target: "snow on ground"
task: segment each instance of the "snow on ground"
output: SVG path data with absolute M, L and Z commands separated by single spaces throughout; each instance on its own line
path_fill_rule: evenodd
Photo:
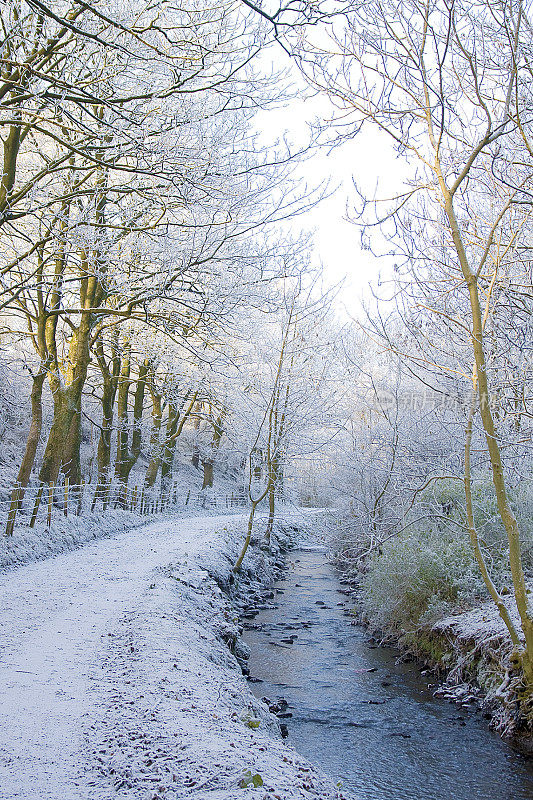
M 204 800 L 342 798 L 336 788 L 281 740 L 275 718 L 252 695 L 234 657 L 222 640 L 236 631 L 236 619 L 228 601 L 211 575 L 216 573 L 219 582 L 226 580 L 245 529 L 245 514 L 163 520 L 86 545 L 78 550 L 21 567 L 0 577 L 3 600 L 0 617 L 0 800 L 135 800 Z M 259 548 L 248 556 L 254 568 L 267 575 L 270 563 Z M 254 775 L 259 775 L 264 785 L 243 787 Z
M 447 617 L 434 624 L 433 630 L 440 633 L 448 633 L 460 640 L 482 641 L 494 638 L 499 638 L 510 641 L 510 636 L 506 626 L 501 617 L 496 606 L 492 600 L 488 600 L 478 607 L 471 610 Z M 503 601 L 519 635 L 523 638 L 519 617 L 514 596 L 510 594 L 503 597 Z
M 90 511 L 87 507 L 80 517 L 70 512 L 67 518 L 59 511 L 53 518 L 50 529 L 41 519 L 33 529 L 18 516 L 14 532 L 10 537 L 0 536 L 0 572 L 4 570 L 30 562 L 44 559 L 56 554 L 76 549 L 90 541 L 115 535 L 120 531 L 146 524 L 151 521 L 178 515 L 183 517 L 231 512 L 216 510 L 225 507 L 225 495 L 219 496 L 207 490 L 193 496 L 187 505 L 183 504 L 184 493 L 181 501 L 165 512 L 144 516 L 137 512 L 109 507 L 105 510 Z M 0 529 L 5 526 L 5 517 L 0 522 Z
M 79 516 L 70 515 L 67 519 L 60 513 L 49 528 L 44 524 L 39 524 L 33 529 L 26 524 L 17 524 L 12 536 L 0 538 L 0 571 L 33 561 L 41 560 L 60 553 L 76 549 L 89 541 L 115 535 L 119 532 L 147 522 L 141 515 L 130 511 L 109 508 L 105 511 L 89 512 Z

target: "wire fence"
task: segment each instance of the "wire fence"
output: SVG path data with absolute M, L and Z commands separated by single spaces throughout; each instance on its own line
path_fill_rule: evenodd
M 18 526 L 33 528 L 38 525 L 50 526 L 58 518 L 79 517 L 95 511 L 104 511 L 110 508 L 124 510 L 147 516 L 189 506 L 196 508 L 224 508 L 243 507 L 248 504 L 246 493 L 238 490 L 222 494 L 209 490 L 189 490 L 184 496 L 177 481 L 164 490 L 159 487 L 130 486 L 116 482 L 105 484 L 72 484 L 66 479 L 58 484 L 30 485 L 24 488 L 16 485 L 0 487 L 0 524 L 5 535 L 11 535 Z

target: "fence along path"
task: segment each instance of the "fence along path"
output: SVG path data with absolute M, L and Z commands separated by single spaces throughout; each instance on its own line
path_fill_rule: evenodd
M 191 505 L 200 508 L 223 508 L 242 507 L 247 505 L 247 499 L 244 491 L 220 494 L 211 491 L 188 491 L 185 496 L 180 496 L 178 482 L 174 483 L 167 492 L 162 493 L 157 489 L 136 485 L 130 486 L 113 482 L 106 486 L 82 483 L 78 485 L 71 485 L 67 479 L 61 483 L 53 484 L 30 485 L 24 489 L 18 486 L 0 486 L 0 523 L 5 535 L 10 536 L 18 526 L 34 528 L 37 524 L 51 526 L 53 519 L 60 515 L 67 517 L 72 515 L 81 516 L 95 511 L 113 508 L 132 511 L 141 515 L 153 515 L 173 508 Z

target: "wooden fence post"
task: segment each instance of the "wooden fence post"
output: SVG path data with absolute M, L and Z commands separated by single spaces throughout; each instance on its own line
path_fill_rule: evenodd
M 67 517 L 68 515 L 68 509 L 69 487 L 69 479 L 66 475 L 64 485 L 64 516 Z
M 77 513 L 76 511 L 77 516 L 80 516 L 82 512 L 83 496 L 84 492 L 85 482 L 82 478 L 79 490 L 77 509 Z
M 6 537 L 12 535 L 14 529 L 16 516 L 21 504 L 21 496 L 22 494 L 20 484 L 17 482 L 12 492 L 11 498 L 12 497 L 9 511 L 7 525 L 5 533 Z
M 31 520 L 30 523 L 30 528 L 34 527 L 37 517 L 38 511 L 42 497 L 44 489 L 44 483 L 39 488 L 37 493 Z
M 50 528 L 51 524 L 53 504 L 54 490 L 54 484 L 50 482 L 48 493 L 48 502 L 47 523 L 47 527 Z

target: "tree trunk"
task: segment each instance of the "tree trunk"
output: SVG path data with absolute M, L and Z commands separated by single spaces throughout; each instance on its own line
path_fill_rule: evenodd
M 128 412 L 128 398 L 130 382 L 130 365 L 129 354 L 124 357 L 123 367 L 119 384 L 117 409 L 119 421 L 119 427 L 117 453 L 117 462 L 115 468 L 115 472 L 125 491 L 128 483 L 129 476 L 141 453 L 142 437 L 142 420 L 147 376 L 150 364 L 147 359 L 140 365 L 135 391 L 132 426 L 131 451 L 129 447 Z M 124 495 L 119 498 L 119 504 L 124 505 Z
M 270 480 L 267 484 L 267 486 L 260 496 L 254 500 L 251 496 L 251 476 L 249 481 L 248 491 L 251 502 L 251 508 L 248 522 L 247 533 L 242 549 L 232 571 L 237 574 L 240 571 L 244 557 L 249 546 L 253 529 L 253 525 L 256 508 L 262 500 L 266 497 L 271 485 Z
M 166 428 L 165 439 L 161 463 L 161 496 L 167 494 L 172 483 L 173 466 L 177 439 L 176 433 L 177 433 L 179 418 L 179 409 L 175 403 L 170 402 L 168 408 L 168 418 Z
M 265 534 L 265 542 L 269 545 L 275 519 L 275 509 L 276 497 L 283 485 L 283 476 L 282 459 L 278 456 L 274 456 L 271 460 L 268 479 L 268 490 L 269 514 Z
M 0 217 L 2 217 L 4 212 L 9 206 L 10 196 L 12 192 L 15 182 L 18 154 L 19 154 L 21 135 L 21 125 L 11 125 L 5 138 L 3 149 L 3 169 L 0 178 Z M 14 113 L 20 117 L 20 111 Z
M 202 489 L 211 488 L 213 487 L 214 479 L 214 464 L 216 455 L 220 446 L 221 439 L 223 435 L 223 424 L 224 412 L 222 412 L 213 424 L 213 433 L 212 440 L 209 447 L 209 456 L 202 460 L 203 472 L 203 482 Z
M 195 469 L 199 469 L 200 461 L 200 450 L 198 440 L 199 430 L 201 422 L 199 414 L 201 410 L 201 403 L 198 403 L 196 408 L 197 414 L 194 419 L 194 424 L 195 436 L 191 460 L 192 464 Z
M 202 461 L 203 471 L 203 482 L 202 489 L 211 488 L 213 487 L 214 470 L 213 459 L 207 459 Z
M 82 436 L 81 419 L 81 396 L 78 401 L 78 407 L 73 414 L 69 428 L 67 432 L 63 456 L 63 471 L 65 476 L 68 480 L 71 487 L 79 487 L 81 484 L 81 464 L 80 449 Z
M 56 483 L 62 463 L 67 457 L 74 466 L 74 471 L 79 471 L 79 456 L 82 394 L 86 379 L 90 357 L 89 344 L 91 329 L 90 315 L 83 313 L 79 326 L 72 334 L 69 346 L 68 358 L 67 385 L 63 385 L 57 360 L 53 363 L 49 373 L 49 379 L 54 399 L 54 418 L 47 443 L 39 477 L 40 483 Z M 55 324 L 48 329 L 49 352 L 55 352 Z M 77 422 L 73 419 L 77 416 L 79 418 Z
M 253 529 L 253 525 L 256 508 L 260 501 L 264 498 L 265 494 L 264 494 L 256 501 L 252 501 L 252 503 L 248 521 L 247 534 L 241 551 L 232 571 L 235 573 L 239 572 L 241 568 L 243 560 L 249 546 Z
M 95 344 L 95 353 L 103 378 L 101 403 L 102 409 L 102 422 L 97 449 L 97 485 L 91 508 L 94 509 L 97 501 L 101 500 L 105 509 L 110 477 L 110 470 L 114 411 L 114 405 L 121 368 L 121 360 L 118 347 L 119 341 L 119 333 L 114 331 L 112 338 L 110 363 L 106 361 L 103 342 L 100 337 Z
M 162 445 L 160 440 L 160 436 L 162 421 L 162 397 L 153 386 L 150 389 L 152 400 L 152 429 L 150 439 L 150 460 L 146 472 L 144 484 L 146 488 L 150 488 L 155 485 L 161 463 L 162 455 Z
M 193 393 L 188 405 L 186 406 L 187 401 L 190 397 L 191 391 L 189 390 L 186 394 L 179 408 L 175 403 L 169 402 L 168 418 L 161 467 L 162 474 L 161 479 L 161 497 L 168 496 L 172 482 L 172 475 L 176 443 L 183 430 L 184 426 L 192 411 L 196 402 L 198 390 Z
M 31 421 L 23 457 L 17 478 L 16 485 L 12 492 L 7 525 L 5 535 L 12 535 L 17 513 L 29 482 L 42 429 L 42 393 L 46 373 L 43 369 L 38 374 L 34 376 L 31 393 Z
M 446 211 L 453 240 L 469 296 L 472 325 L 472 345 L 476 367 L 476 372 L 479 390 L 479 409 L 490 459 L 492 478 L 499 513 L 506 531 L 509 545 L 509 560 L 516 603 L 525 639 L 525 647 L 519 654 L 526 683 L 533 690 L 533 618 L 530 614 L 522 562 L 518 523 L 509 503 L 507 493 L 500 448 L 490 404 L 490 394 L 484 345 L 484 328 L 477 276 L 471 269 L 462 239 L 451 196 L 444 187 L 443 193 L 446 199 Z
M 69 407 L 67 396 L 67 390 L 61 388 L 56 390 L 54 398 L 54 413 L 52 425 L 49 433 L 39 475 L 39 483 L 48 485 L 57 483 L 63 456 L 65 443 L 72 419 L 73 413 Z
M 144 408 L 144 402 L 148 371 L 150 366 L 147 359 L 139 367 L 139 374 L 136 383 L 136 388 L 134 398 L 134 402 L 132 426 L 132 445 L 128 455 L 127 461 L 124 467 L 122 474 L 124 484 L 127 485 L 130 473 L 137 462 L 141 454 L 142 444 L 142 420 Z
M 465 466 L 464 481 L 467 521 L 471 545 L 481 574 L 486 587 L 497 608 L 500 615 L 509 632 L 514 647 L 520 650 L 521 644 L 519 636 L 501 596 L 491 578 L 480 546 L 477 530 L 475 525 L 472 494 L 471 461 L 471 450 L 473 426 L 477 404 L 477 379 L 475 379 L 473 388 L 471 405 L 466 428 L 465 443 Z
M 125 465 L 128 457 L 128 405 L 130 381 L 131 362 L 130 357 L 130 348 L 128 343 L 126 343 L 118 383 L 117 406 L 117 448 L 115 464 L 115 477 L 123 483 Z
M 97 499 L 104 501 L 109 480 L 109 471 L 111 459 L 111 446 L 116 388 L 116 383 L 109 379 L 104 379 L 101 402 L 102 408 L 102 423 L 97 450 L 97 469 L 98 473 L 97 482 L 97 486 L 93 503 L 93 509 Z
M 270 544 L 271 535 L 275 518 L 275 494 L 276 488 L 274 479 L 269 482 L 268 496 L 269 506 L 269 514 L 264 538 L 266 543 Z

